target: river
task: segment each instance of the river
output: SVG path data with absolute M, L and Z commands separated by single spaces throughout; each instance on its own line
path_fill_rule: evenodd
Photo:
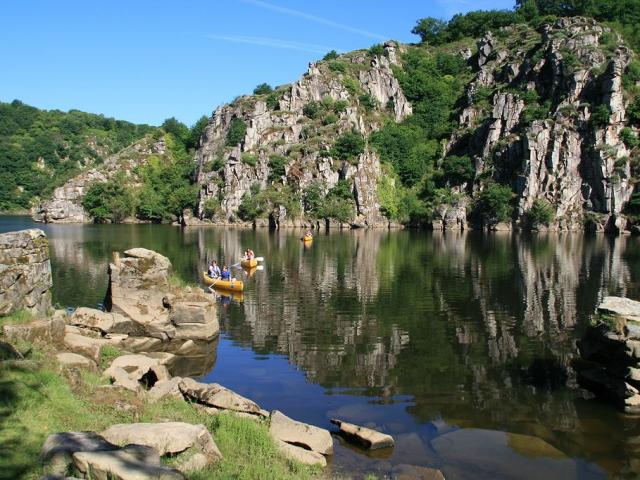
M 299 240 L 300 232 L 193 227 L 186 229 L 163 225 L 41 225 L 25 217 L 0 217 L 0 232 L 36 227 L 44 229 L 49 237 L 54 285 L 53 300 L 60 306 L 95 306 L 104 298 L 110 252 L 140 246 L 155 250 L 170 258 L 178 275 L 195 283 L 211 258 L 232 265 L 247 246 L 265 258 L 264 269 L 247 280 L 242 301 L 221 299 L 218 311 L 222 332 L 213 366 L 201 379 L 218 382 L 258 402 L 264 409 L 278 409 L 293 418 L 327 428 L 332 417 L 381 429 L 395 437 L 396 447 L 370 455 L 337 441 L 331 467 L 338 474 L 391 474 L 406 464 L 441 468 L 447 479 L 486 478 L 603 478 L 614 475 L 633 478 L 640 472 L 640 425 L 579 389 L 571 365 L 577 354 L 575 343 L 591 320 L 601 297 L 611 294 L 640 298 L 640 239 L 626 237 L 585 236 L 576 234 L 539 235 L 366 231 L 320 233 L 309 247 Z

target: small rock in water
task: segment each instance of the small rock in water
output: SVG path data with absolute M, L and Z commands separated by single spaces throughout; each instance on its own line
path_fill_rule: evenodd
M 390 447 L 394 447 L 394 441 L 391 435 L 385 434 L 372 429 L 345 422 L 338 419 L 331 419 L 331 422 L 339 427 L 341 433 L 350 440 L 353 440 L 370 450 Z

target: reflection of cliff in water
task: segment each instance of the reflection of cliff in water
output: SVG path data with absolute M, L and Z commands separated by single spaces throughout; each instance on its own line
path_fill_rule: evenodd
M 584 436 L 582 424 L 596 422 L 582 391 L 576 388 L 571 363 L 575 355 L 574 341 L 588 323 L 599 299 L 607 293 L 629 294 L 634 275 L 627 265 L 627 243 L 634 239 L 562 235 L 514 236 L 449 233 L 427 235 L 410 233 L 356 232 L 321 237 L 311 249 L 296 248 L 290 235 L 274 239 L 265 272 L 256 276 L 255 294 L 245 296 L 243 312 L 230 310 L 222 319 L 223 328 L 237 341 L 262 353 L 274 352 L 288 355 L 289 361 L 303 369 L 310 380 L 331 389 L 359 390 L 391 403 L 397 395 L 411 395 L 414 401 L 408 410 L 420 423 L 442 417 L 450 424 L 507 430 L 539 436 L 569 453 L 589 451 L 591 439 Z

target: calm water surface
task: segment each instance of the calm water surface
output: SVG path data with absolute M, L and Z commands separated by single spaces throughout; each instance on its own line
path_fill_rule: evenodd
M 331 429 L 329 419 L 335 417 L 384 430 L 396 438 L 396 448 L 367 455 L 338 441 L 331 466 L 336 473 L 388 475 L 403 464 L 442 468 L 447 478 L 603 478 L 610 476 L 634 478 L 640 473 L 640 427 L 637 422 L 593 400 L 577 387 L 571 363 L 576 357 L 575 341 L 589 324 L 598 301 L 607 293 L 640 298 L 640 245 L 638 239 L 555 235 L 527 236 L 370 231 L 320 234 L 308 249 L 299 240 L 300 232 L 136 225 L 37 225 L 50 235 L 55 301 L 62 306 L 94 306 L 103 299 L 107 281 L 107 266 L 112 251 L 142 246 L 169 256 L 177 272 L 194 283 L 211 258 L 231 264 L 248 246 L 265 259 L 265 268 L 246 281 L 243 301 L 220 298 L 219 316 L 223 334 L 215 352 L 215 365 L 202 379 L 219 382 L 271 409 L 277 408 L 293 418 Z M 35 226 L 25 217 L 0 217 L 0 232 Z

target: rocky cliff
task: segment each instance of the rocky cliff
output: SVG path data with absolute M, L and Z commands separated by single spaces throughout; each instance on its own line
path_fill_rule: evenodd
M 629 202 L 635 190 L 638 124 L 626 111 L 640 88 L 637 74 L 629 75 L 633 54 L 617 33 L 591 19 L 573 16 L 542 25 L 514 24 L 486 34 L 477 41 L 469 39 L 437 46 L 390 43 L 331 57 L 311 64 L 298 82 L 242 97 L 216 109 L 202 135 L 194 157 L 199 195 L 192 213 L 187 210 L 182 223 L 252 224 L 258 226 L 317 226 L 386 227 L 399 223 L 430 224 L 435 229 L 489 228 L 506 230 L 518 228 L 565 230 L 633 231 L 637 212 L 629 212 Z M 86 186 L 123 167 L 114 159 L 108 167 L 84 173 L 55 191 L 53 199 L 35 208 L 34 217 L 46 221 L 90 221 L 79 203 Z M 377 132 L 396 142 L 394 158 L 372 137 Z M 407 147 L 407 139 L 390 130 L 390 125 L 402 125 L 420 148 Z M 503 188 L 501 202 L 509 205 L 498 213 L 491 186 Z M 418 179 L 404 179 L 398 161 L 419 172 Z M 441 100 L 424 77 L 454 97 L 438 105 Z M 422 125 L 425 121 L 443 125 L 430 131 Z M 462 67 L 447 75 L 452 65 L 462 62 Z
M 147 136 L 115 154 L 107 157 L 103 164 L 90 169 L 71 179 L 62 186 L 55 189 L 50 199 L 39 202 L 32 207 L 31 213 L 34 220 L 47 223 L 89 223 L 93 220 L 82 205 L 82 200 L 89 187 L 95 183 L 108 181 L 121 171 L 132 184 L 137 183 L 136 168 L 145 164 L 151 155 L 164 155 L 166 151 L 166 146 L 163 139 L 156 140 L 151 136 Z
M 237 211 L 245 194 L 250 195 L 253 184 L 264 190 L 271 186 L 279 190 L 291 187 L 297 202 L 301 202 L 301 194 L 312 184 L 318 182 L 324 195 L 342 179 L 349 181 L 355 204 L 355 222 L 370 225 L 388 224 L 380 212 L 376 188 L 381 173 L 379 156 L 367 148 L 351 161 L 342 160 L 328 153 L 338 137 L 347 132 L 356 131 L 366 136 L 379 128 L 385 120 L 400 121 L 413 112 L 391 68 L 398 63 L 398 46 L 391 41 L 384 45 L 385 55 L 370 56 L 365 50 L 339 57 L 341 61 L 311 63 L 307 72 L 298 82 L 278 88 L 269 95 L 241 97 L 231 104 L 218 107 L 203 134 L 196 158 L 198 166 L 197 181 L 202 188 L 197 209 L 198 216 L 205 217 L 207 200 L 212 199 L 220 205 L 214 215 L 216 221 L 231 222 L 240 220 Z M 274 208 L 269 214 L 272 223 L 296 223 L 284 208 Z M 230 128 L 239 119 L 247 126 L 244 135 L 237 143 L 230 141 Z M 285 159 L 280 172 L 274 166 L 274 156 Z
M 44 232 L 38 229 L 29 229 L 0 235 L 0 315 L 8 315 L 23 309 L 28 310 L 35 314 L 46 314 L 51 307 L 51 294 L 49 290 L 52 285 L 51 267 L 49 257 L 49 249 L 48 240 Z

